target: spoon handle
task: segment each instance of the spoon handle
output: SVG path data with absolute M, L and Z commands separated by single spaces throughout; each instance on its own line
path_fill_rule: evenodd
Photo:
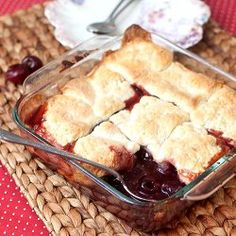
M 47 144 L 36 142 L 20 137 L 20 136 L 3 129 L 0 128 L 0 140 L 3 140 L 12 143 L 16 143 L 22 145 L 29 146 L 45 151 L 45 152 L 58 155 L 62 157 L 69 162 L 87 176 L 88 176 L 97 184 L 111 193 L 115 195 L 117 195 L 117 194 L 116 190 L 108 188 L 105 182 L 101 179 L 85 168 L 78 163 L 79 162 L 85 163 L 100 169 L 110 174 L 120 181 L 126 191 L 137 200 L 148 201 L 150 200 L 138 196 L 131 191 L 126 184 L 123 179 L 121 175 L 116 171 L 96 162 L 91 161 L 82 157 L 74 155 L 74 154 L 61 150 Z
M 120 177 L 119 173 L 101 164 L 84 158 L 62 150 L 60 150 L 52 146 L 38 142 L 36 142 L 20 137 L 20 136 L 0 128 L 0 140 L 3 140 L 8 142 L 15 143 L 22 145 L 34 147 L 34 148 L 42 150 L 48 153 L 55 154 L 63 157 L 67 159 L 88 164 L 95 167 L 100 169 L 112 175 L 117 178 L 121 178 Z
M 123 10 L 131 4 L 134 0 L 120 0 L 118 4 L 115 7 L 108 17 L 105 21 L 108 22 L 114 22 L 115 19 L 120 15 Z M 123 4 L 124 2 L 124 6 Z

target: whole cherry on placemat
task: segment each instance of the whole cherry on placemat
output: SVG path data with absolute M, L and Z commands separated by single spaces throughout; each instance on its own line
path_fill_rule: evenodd
M 14 83 L 15 84 L 21 84 L 30 73 L 29 67 L 23 64 L 15 64 L 10 66 L 5 74 L 6 79 Z
M 27 77 L 28 76 L 43 66 L 43 64 L 41 60 L 38 57 L 30 55 L 28 56 L 27 56 L 22 60 L 21 64 L 17 64 L 11 65 L 8 69 L 5 74 L 5 78 L 15 84 L 22 84 Z
M 37 57 L 35 56 L 30 55 L 32 56 L 27 56 L 22 60 L 22 64 L 27 65 L 31 72 L 32 73 L 42 67 L 43 65 L 42 61 Z

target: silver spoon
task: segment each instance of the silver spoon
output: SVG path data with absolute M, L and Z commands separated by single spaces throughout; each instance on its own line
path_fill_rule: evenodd
M 106 20 L 102 22 L 96 22 L 91 24 L 87 26 L 87 30 L 90 32 L 98 34 L 109 34 L 115 31 L 117 27 L 116 28 L 115 21 L 116 19 L 124 9 L 130 5 L 134 0 L 121 0 L 115 7 Z
M 52 146 L 45 143 L 36 142 L 20 137 L 20 136 L 0 128 L 0 140 L 3 140 L 12 143 L 16 143 L 22 145 L 34 147 L 34 148 L 42 150 L 48 153 L 55 154 L 60 156 L 67 161 L 68 161 L 73 165 L 77 167 L 81 172 L 93 179 L 93 181 L 97 183 L 107 189 L 106 185 L 102 179 L 98 178 L 93 174 L 89 171 L 82 167 L 78 162 L 85 163 L 100 169 L 113 176 L 121 183 L 124 188 L 130 195 L 136 199 L 144 201 L 152 202 L 156 202 L 155 200 L 143 198 L 135 194 L 130 190 L 129 189 L 125 182 L 123 178 L 118 172 L 103 165 L 73 154 L 62 150 L 60 150 Z

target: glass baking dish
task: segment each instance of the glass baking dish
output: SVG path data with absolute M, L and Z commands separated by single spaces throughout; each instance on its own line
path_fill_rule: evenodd
M 140 230 L 148 232 L 159 229 L 190 206 L 194 201 L 204 199 L 210 196 L 235 175 L 236 158 L 236 153 L 235 148 L 221 158 L 209 167 L 206 171 L 193 181 L 181 189 L 171 197 L 167 199 L 155 202 L 142 202 L 134 199 L 127 196 L 110 185 L 102 179 L 96 176 L 77 163 L 62 158 L 42 151 L 29 148 L 30 151 L 38 156 L 44 163 L 67 179 L 72 184 L 90 197 L 95 202 L 122 219 L 128 222 L 128 224 Z M 19 100 L 13 110 L 13 118 L 20 130 L 23 137 L 47 144 L 47 141 L 38 135 L 26 124 L 32 115 L 49 97 L 58 93 L 60 87 L 64 85 L 68 80 L 79 77 L 81 78 L 85 77 L 87 72 L 98 62 L 106 51 L 116 49 L 120 47 L 122 36 L 117 37 L 97 36 L 81 44 L 66 54 L 48 64 L 33 74 L 28 77 L 24 84 L 24 94 Z M 201 58 L 192 53 L 177 46 L 157 35 L 152 35 L 153 41 L 173 51 L 175 61 L 179 61 L 196 72 L 203 72 L 215 79 L 223 80 L 235 89 L 236 81 L 235 77 L 210 64 Z

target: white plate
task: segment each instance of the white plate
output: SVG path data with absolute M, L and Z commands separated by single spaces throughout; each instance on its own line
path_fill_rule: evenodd
M 136 0 L 117 18 L 116 23 L 118 27 L 118 33 L 122 33 L 129 25 L 136 23 L 148 30 L 159 34 L 185 48 L 192 46 L 201 40 L 203 31 L 201 26 L 209 19 L 210 13 L 209 7 L 206 4 L 199 0 Z M 83 41 L 93 36 L 94 35 L 86 30 L 86 26 L 92 23 L 105 20 L 119 0 L 55 0 L 48 3 L 45 9 L 45 14 L 48 19 L 55 28 L 55 38 L 65 46 L 72 48 L 82 41 Z

